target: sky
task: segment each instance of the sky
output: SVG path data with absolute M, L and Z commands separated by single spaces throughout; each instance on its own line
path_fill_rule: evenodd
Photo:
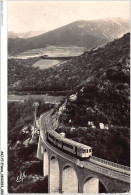
M 65 25 L 78 20 L 88 20 L 104 18 L 112 17 L 113 18 L 118 17 L 125 18 L 129 18 L 130 16 L 130 1 L 116 1 L 112 0 L 114 1 L 18 1 L 8 1 L 8 31 L 11 31 L 16 33 L 32 31 L 42 31 L 46 32 Z

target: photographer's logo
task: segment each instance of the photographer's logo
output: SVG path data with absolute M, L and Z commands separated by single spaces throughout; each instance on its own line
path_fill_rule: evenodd
M 27 176 L 26 174 L 25 176 L 25 171 L 22 173 L 20 170 L 20 175 L 17 176 L 16 182 L 18 183 L 23 182 L 23 181 Z

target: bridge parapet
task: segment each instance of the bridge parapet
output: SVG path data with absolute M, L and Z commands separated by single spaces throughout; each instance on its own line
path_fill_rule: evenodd
M 122 181 L 129 183 L 130 183 L 130 176 L 128 175 L 123 174 L 125 173 L 118 172 L 108 168 L 103 167 L 99 165 L 93 164 L 91 162 L 81 161 L 81 167 L 83 164 L 83 167 L 91 170 L 95 172 L 100 173 L 103 175 L 105 175 L 111 178 L 112 178 Z
M 130 167 L 118 164 L 110 161 L 106 160 L 93 156 L 91 156 L 90 161 L 90 162 L 94 162 L 105 167 L 110 168 L 117 171 L 128 174 L 129 176 L 130 174 Z M 52 130 L 55 129 L 51 122 L 50 123 L 51 119 L 49 116 L 47 120 L 50 125 L 50 127 Z
M 130 167 L 125 166 L 121 165 L 93 156 L 92 155 L 89 159 L 82 161 L 80 160 L 76 157 L 66 153 L 58 148 L 54 146 L 48 142 L 47 141 L 45 136 L 45 132 L 48 130 L 54 130 L 55 127 L 54 127 L 50 121 L 51 121 L 50 113 L 48 112 L 40 116 L 40 136 L 41 140 L 39 140 L 40 144 L 47 148 L 49 153 L 56 154 L 54 155 L 58 156 L 59 162 L 60 164 L 60 161 L 69 163 L 76 167 L 77 170 L 80 170 L 79 174 L 79 183 L 81 179 L 81 174 L 83 178 L 86 176 L 86 173 L 90 172 L 94 175 L 93 177 L 103 178 L 102 179 L 102 181 L 111 181 L 109 182 L 105 182 L 108 183 L 109 189 L 108 191 L 112 191 L 115 185 L 115 190 L 118 191 L 120 191 L 121 190 L 116 187 L 121 188 L 122 193 L 125 189 L 127 190 L 129 189 L 130 177 Z M 41 149 L 41 147 L 37 147 L 40 149 Z M 60 177 L 62 177 L 61 174 L 62 174 L 61 172 Z M 111 190 L 111 186 L 113 186 L 112 188 Z M 59 185 L 62 186 L 62 184 Z M 49 165 L 50 167 L 50 162 Z M 61 178 L 60 181 L 61 183 Z
M 121 181 L 123 181 L 129 183 L 130 183 L 130 175 L 128 175 L 124 173 L 122 173 L 118 171 L 114 170 L 109 167 L 104 167 L 95 163 L 96 161 L 94 163 L 90 162 L 90 160 L 85 161 L 81 161 L 74 157 L 70 155 L 63 153 L 63 151 L 61 151 L 51 145 L 44 140 L 43 140 L 47 148 L 54 152 L 54 153 L 74 164 L 82 168 L 85 168 L 95 172 L 100 173 L 103 175 L 105 175 L 109 177 L 117 179 Z
M 130 167 L 129 167 L 122 165 L 109 161 L 103 159 L 93 156 L 90 158 L 90 162 L 94 162 L 92 161 L 99 162 L 97 163 L 101 165 L 105 164 L 107 168 L 108 167 L 118 171 L 125 173 L 130 175 Z

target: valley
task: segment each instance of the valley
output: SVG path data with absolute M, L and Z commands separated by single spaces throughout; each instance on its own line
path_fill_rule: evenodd
M 1 57 L 2 87 L 2 104 L 1 136 L 3 160 L 2 192 L 16 194 L 30 194 L 34 193 L 39 194 L 57 193 L 62 194 L 95 194 L 105 193 L 110 194 L 128 193 L 130 190 L 130 14 L 129 1 L 53 1 L 31 1 L 9 1 L 7 7 L 7 2 L 3 1 L 3 8 L 7 13 L 7 17 L 4 18 L 2 29 L 2 53 Z M 7 92 L 4 88 L 7 82 Z M 6 27 L 8 32 L 4 33 Z M 7 69 L 7 77 L 5 72 Z
M 9 57 L 7 58 L 25 59 L 33 57 L 39 57 L 44 56 L 53 58 L 54 56 L 54 58 L 59 57 L 69 57 L 78 56 L 85 52 L 86 50 L 86 48 L 85 47 L 71 46 L 67 47 L 65 46 L 61 47 L 63 46 L 47 46 L 44 48 L 39 48 L 28 50 L 24 52 L 20 53 L 18 48 L 16 55 L 15 53 L 15 55 L 9 55 Z
M 93 154 L 97 157 L 128 166 L 130 165 L 130 138 L 129 140 L 130 130 L 129 128 L 130 124 L 130 93 L 129 89 L 130 85 L 130 34 L 128 33 L 120 38 L 106 44 L 94 44 L 98 46 L 89 50 L 85 47 L 73 46 L 64 47 L 58 46 L 47 46 L 43 48 L 30 49 L 19 53 L 10 54 L 8 61 L 8 128 L 9 166 L 9 192 L 13 193 L 18 192 L 34 192 L 47 193 L 48 177 L 42 177 L 42 161 L 36 158 L 36 153 L 39 134 L 39 130 L 33 134 L 34 110 L 32 106 L 35 102 L 39 102 L 39 106 L 37 110 L 37 117 L 48 110 L 54 108 L 54 112 L 58 117 L 58 126 L 56 130 L 59 133 L 64 132 L 67 138 L 93 147 Z M 16 179 L 19 172 L 26 173 L 27 177 L 23 183 L 23 185 L 16 183 Z M 13 165 L 14 172 L 11 170 Z M 101 123 L 103 128 L 99 127 Z
M 29 50 L 25 52 L 19 53 L 15 55 L 9 55 L 8 58 L 9 59 L 25 60 L 31 58 L 38 58 L 38 62 L 37 60 L 36 63 L 32 64 L 34 68 L 35 67 L 39 67 L 41 69 L 45 69 L 51 67 L 55 65 L 59 66 L 59 65 L 64 63 L 68 60 L 76 56 L 78 56 L 82 54 L 86 51 L 86 48 L 84 47 L 79 47 L 75 46 L 67 47 L 49 46 L 45 47 L 47 48 L 42 48 Z
M 8 89 L 10 93 L 14 91 L 26 93 L 30 93 L 42 94 L 42 93 L 54 91 L 54 95 L 62 92 L 66 91 L 66 92 L 81 86 L 85 83 L 91 82 L 100 78 L 103 80 L 106 74 L 105 72 L 110 71 L 111 67 L 118 63 L 122 64 L 122 60 L 124 57 L 127 61 L 123 62 L 128 64 L 122 68 L 123 69 L 127 69 L 127 73 L 128 75 L 129 53 L 129 42 L 128 44 L 129 33 L 122 38 L 109 43 L 105 46 L 101 48 L 98 47 L 96 50 L 87 51 L 83 54 L 79 56 L 74 57 L 71 59 L 66 61 L 58 66 L 53 66 L 50 68 L 42 69 L 32 66 L 36 63 L 39 63 L 40 58 L 17 59 L 11 58 L 13 59 L 8 59 Z M 121 70 L 121 74 L 123 74 L 122 70 L 119 68 Z M 107 83 L 109 83 L 108 79 L 107 77 Z M 104 79 L 104 84 L 106 81 Z

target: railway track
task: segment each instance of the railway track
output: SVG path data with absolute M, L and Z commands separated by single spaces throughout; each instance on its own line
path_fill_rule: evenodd
M 40 116 L 40 135 L 43 141 L 48 148 L 63 158 L 70 161 L 71 162 L 75 163 L 78 166 L 89 169 L 93 171 L 98 172 L 102 174 L 119 180 L 122 181 L 130 183 L 130 167 L 128 167 L 121 165 L 95 157 L 96 156 L 91 156 L 89 160 L 83 161 L 78 160 L 77 158 L 70 155 L 56 148 L 47 142 L 45 138 L 45 131 L 50 130 L 50 131 L 54 130 L 51 124 L 50 119 L 50 115 L 52 112 L 53 111 L 48 111 Z

